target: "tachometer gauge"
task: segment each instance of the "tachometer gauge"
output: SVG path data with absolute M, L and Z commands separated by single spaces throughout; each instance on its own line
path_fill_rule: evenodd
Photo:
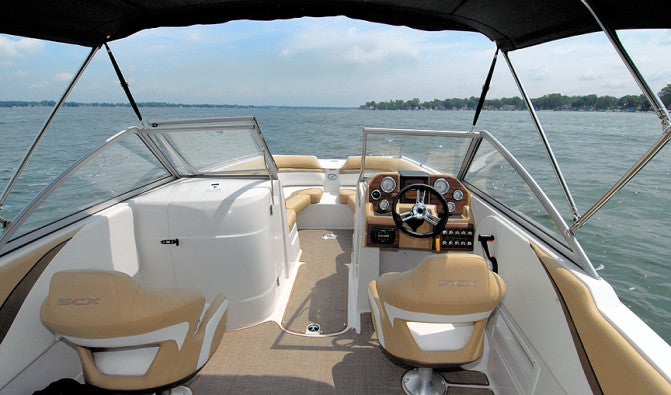
M 385 176 L 381 181 L 380 187 L 384 193 L 392 193 L 396 188 L 396 183 L 395 179 L 389 176 Z
M 458 189 L 453 192 L 453 196 L 452 196 L 455 201 L 460 201 L 464 198 L 464 194 L 462 190 L 461 190 Z
M 440 178 L 434 181 L 433 187 L 438 193 L 442 195 L 446 194 L 449 190 L 450 185 L 448 181 L 443 178 Z
M 388 200 L 384 199 L 383 199 L 379 201 L 379 206 L 380 210 L 381 210 L 385 211 L 389 209 L 390 204 Z
M 456 209 L 456 204 L 450 201 L 451 202 L 447 202 L 448 208 L 449 213 L 453 213 Z

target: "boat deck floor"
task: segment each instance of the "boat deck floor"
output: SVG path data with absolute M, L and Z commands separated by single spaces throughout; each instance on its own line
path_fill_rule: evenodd
M 282 322 L 282 326 L 288 331 L 298 333 L 305 333 L 307 326 L 314 323 L 319 324 L 322 334 L 332 334 L 341 332 L 347 328 L 347 315 L 348 269 L 345 265 L 351 261 L 353 230 L 300 230 L 299 236 L 303 252 L 302 257 L 303 264 L 299 267 L 291 295 L 287 304 Z
M 306 230 L 299 233 L 304 263 L 299 270 L 283 319 L 282 327 L 275 322 L 267 322 L 245 329 L 226 332 L 217 351 L 205 367 L 187 384 L 194 394 L 255 393 L 293 394 L 298 393 L 348 393 L 387 394 L 402 393 L 401 379 L 407 369 L 396 365 L 383 355 L 374 332 L 370 314 L 362 314 L 362 329 L 359 335 L 353 329 L 347 330 L 347 268 L 344 264 L 349 263 L 352 246 L 352 231 L 323 231 Z M 493 394 L 483 373 L 463 370 L 442 373 L 449 383 L 463 384 L 449 387 L 447 394 Z M 329 336 L 304 335 L 308 323 L 319 323 L 322 327 L 322 334 L 333 333 Z

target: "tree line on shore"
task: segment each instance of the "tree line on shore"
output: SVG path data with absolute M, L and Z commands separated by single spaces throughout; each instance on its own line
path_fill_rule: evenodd
M 598 96 L 594 94 L 579 96 L 568 96 L 557 93 L 552 93 L 531 100 L 535 108 L 539 110 L 592 111 L 648 111 L 652 108 L 644 95 L 628 95 L 618 98 L 611 96 Z M 380 102 L 370 101 L 358 108 L 366 110 L 474 110 L 477 106 L 479 98 L 475 97 L 466 98 L 436 99 L 429 101 L 422 102 L 417 98 L 410 100 L 393 100 Z M 525 110 L 526 106 L 523 100 L 519 97 L 504 98 L 497 99 L 486 99 L 484 103 L 484 109 L 491 110 Z M 669 84 L 658 93 L 666 108 L 671 108 L 671 84 Z
M 160 102 L 141 102 L 136 104 L 140 107 L 158 107 L 191 108 L 252 108 L 255 106 L 247 105 L 213 104 L 184 104 Z M 44 100 L 42 101 L 0 101 L 0 107 L 51 107 L 55 106 L 56 102 L 52 100 Z M 97 102 L 91 103 L 65 102 L 62 107 L 130 107 L 130 103 L 115 103 Z

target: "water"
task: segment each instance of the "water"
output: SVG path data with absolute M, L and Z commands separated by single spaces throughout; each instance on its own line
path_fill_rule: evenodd
M 578 237 L 596 267 L 604 267 L 598 272 L 612 284 L 622 301 L 663 337 L 671 343 L 671 257 L 670 206 L 671 155 L 665 150 L 577 233 Z M 457 111 L 378 111 L 294 109 L 215 109 L 145 108 L 142 112 L 146 120 L 165 120 L 252 115 L 256 117 L 272 152 L 284 154 L 313 154 L 322 158 L 338 158 L 361 154 L 361 132 L 363 127 L 382 127 L 457 130 L 468 130 L 474 113 Z M 661 133 L 659 122 L 652 114 L 628 113 L 595 113 L 541 112 L 540 117 L 581 213 L 591 207 L 620 176 L 626 172 Z M 2 212 L 3 216 L 11 218 L 40 190 L 66 167 L 116 132 L 138 123 L 130 108 L 65 108 L 59 116 Z M 483 112 L 478 128 L 490 131 L 516 155 L 553 199 L 569 223 L 571 215 L 527 112 Z M 0 108 L 0 187 L 4 188 L 51 109 L 44 108 Z

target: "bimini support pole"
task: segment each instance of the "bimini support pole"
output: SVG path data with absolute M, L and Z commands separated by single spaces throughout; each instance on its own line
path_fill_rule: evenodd
M 615 31 L 606 26 L 596 13 L 587 0 L 582 0 L 583 3 L 591 13 L 606 35 L 650 103 L 662 124 L 663 132 L 661 136 L 653 145 L 625 175 L 592 207 L 581 217 L 576 220 L 571 228 L 572 233 L 578 229 L 634 177 L 660 152 L 671 139 L 671 123 L 668 112 L 657 95 L 650 87 L 626 51 Z
M 3 192 L 0 198 L 0 209 L 1 211 L 9 195 L 31 159 L 53 121 L 79 80 L 81 76 L 97 52 L 101 48 L 98 46 L 93 48 L 73 78 L 60 99 L 54 107 L 51 113 L 31 146 L 25 155 L 21 163 Z M 8 221 L 0 216 L 0 222 L 3 227 L 7 227 Z
M 541 124 L 534 107 L 516 71 L 512 64 L 507 52 L 503 51 L 503 56 L 509 67 L 512 75 L 524 100 L 544 146 L 549 159 L 569 206 L 574 221 L 579 218 L 578 209 L 556 159 L 545 132 Z

